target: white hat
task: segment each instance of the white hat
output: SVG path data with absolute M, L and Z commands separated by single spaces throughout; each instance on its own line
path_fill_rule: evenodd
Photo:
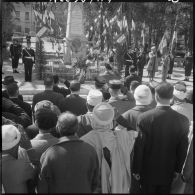
M 151 91 L 149 87 L 145 85 L 140 85 L 135 89 L 134 96 L 136 103 L 136 105 L 149 105 L 152 101 L 152 95 Z
M 11 125 L 3 125 L 2 128 L 2 150 L 8 150 L 12 148 L 18 144 L 21 138 L 21 135 L 19 131 L 15 126 Z
M 186 97 L 186 93 L 183 91 L 182 91 L 175 89 L 175 86 L 174 88 L 173 95 L 180 100 L 184 100 Z
M 114 110 L 112 106 L 108 103 L 104 102 L 100 102 L 102 103 L 97 104 L 93 110 L 93 117 L 95 121 L 101 125 L 108 125 L 108 124 L 112 123 L 112 122 L 114 118 Z
M 102 102 L 103 96 L 102 92 L 98 90 L 90 90 L 87 97 L 87 103 L 92 106 L 96 106 L 98 104 Z

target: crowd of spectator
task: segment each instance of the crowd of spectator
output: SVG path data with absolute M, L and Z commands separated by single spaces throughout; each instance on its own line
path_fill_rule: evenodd
M 143 83 L 135 76 L 133 66 L 130 70 L 130 74 L 123 84 L 117 76 L 98 75 L 95 79 L 94 89 L 89 91 L 86 99 L 80 96 L 81 85 L 78 80 L 68 81 L 59 79 L 58 75 L 47 75 L 44 79 L 45 91 L 33 95 L 32 106 L 25 101 L 13 76 L 7 76 L 2 83 L 5 89 L 2 93 L 2 157 L 1 161 L 2 193 L 170 193 L 183 187 L 182 193 L 193 193 L 193 90 L 188 91 L 184 82 L 178 82 L 173 85 L 167 82 L 157 83 L 152 80 L 147 84 Z M 65 87 L 58 87 L 59 82 L 64 83 Z M 107 65 L 109 75 L 113 74 Z M 183 185 L 176 186 L 179 180 Z

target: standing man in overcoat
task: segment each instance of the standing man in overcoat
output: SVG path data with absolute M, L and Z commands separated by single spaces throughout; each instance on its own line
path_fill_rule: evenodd
M 183 115 L 173 110 L 170 106 L 170 102 L 173 97 L 173 93 L 174 87 L 169 83 L 164 82 L 155 87 L 155 99 L 157 103 L 156 108 L 145 112 L 138 117 L 137 122 L 137 129 L 139 134 L 134 147 L 134 155 L 133 172 L 136 179 L 142 178 L 141 179 L 142 190 L 144 194 L 146 193 L 169 194 L 171 189 L 171 185 L 174 179 L 177 179 L 182 170 L 183 165 L 187 154 L 188 144 L 189 120 Z
M 21 48 L 19 44 L 17 39 L 13 39 L 13 44 L 10 45 L 10 54 L 12 61 L 12 65 L 13 73 L 20 73 L 17 71 L 19 60 L 19 59 L 21 56 Z
M 25 75 L 25 82 L 31 82 L 32 80 L 32 69 L 33 65 L 35 62 L 35 53 L 33 49 L 31 47 L 31 43 L 28 39 L 27 42 L 27 47 L 23 49 L 22 54 L 23 54 L 22 56 L 24 57 L 22 57 L 24 65 Z

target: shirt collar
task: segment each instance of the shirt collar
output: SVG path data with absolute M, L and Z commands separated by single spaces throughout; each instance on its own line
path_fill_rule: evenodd
M 52 133 L 40 133 L 32 140 L 36 140 L 49 139 L 50 139 L 55 137 L 50 134 Z
M 60 138 L 59 137 L 59 142 L 57 143 L 60 143 L 68 141 L 81 141 L 77 135 L 72 135 L 74 136 L 64 136 Z
M 157 103 L 156 107 L 168 107 L 166 106 L 170 107 L 170 104 L 162 104 L 158 102 Z

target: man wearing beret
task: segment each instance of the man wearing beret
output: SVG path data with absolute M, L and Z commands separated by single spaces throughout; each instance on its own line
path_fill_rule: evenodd
M 131 102 L 128 100 L 121 99 L 119 96 L 122 84 L 120 80 L 110 80 L 109 85 L 109 90 L 111 97 L 108 101 L 108 103 L 109 103 L 120 113 L 118 114 L 122 114 L 128 110 L 134 107 L 135 106 L 135 102 L 133 101 Z

